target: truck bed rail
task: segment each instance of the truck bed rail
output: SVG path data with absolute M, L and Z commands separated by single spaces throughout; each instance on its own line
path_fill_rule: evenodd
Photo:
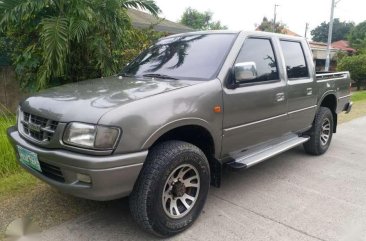
M 344 79 L 349 77 L 349 72 L 335 72 L 331 73 L 317 73 L 316 76 L 316 80 L 319 81 L 335 80 L 338 79 Z

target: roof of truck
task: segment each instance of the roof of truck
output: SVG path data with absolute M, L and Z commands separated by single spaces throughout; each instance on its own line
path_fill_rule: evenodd
M 207 30 L 203 31 L 199 31 L 189 32 L 179 34 L 171 35 L 164 38 L 176 37 L 192 35 L 203 34 L 225 34 L 223 33 L 232 34 L 238 34 L 242 33 L 250 35 L 263 36 L 276 36 L 282 38 L 290 39 L 294 39 L 303 40 L 304 38 L 305 37 L 292 36 L 284 34 L 274 33 L 270 32 L 258 31 L 248 31 L 242 30 L 238 31 L 232 30 Z

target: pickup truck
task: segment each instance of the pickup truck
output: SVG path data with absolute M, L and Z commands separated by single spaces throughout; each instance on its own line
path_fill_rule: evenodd
M 35 176 L 58 189 L 76 196 L 96 200 L 110 200 L 129 196 L 132 216 L 144 229 L 158 236 L 168 237 L 187 229 L 197 218 L 204 206 L 210 185 L 219 187 L 222 169 L 226 167 L 235 170 L 245 169 L 298 145 L 303 144 L 305 152 L 316 156 L 326 152 L 337 129 L 337 116 L 341 111 L 350 112 L 352 105 L 350 98 L 350 74 L 346 72 L 316 74 L 311 51 L 305 38 L 260 32 L 230 31 L 202 31 L 169 36 L 159 40 L 132 61 L 116 76 L 80 82 L 52 88 L 41 92 L 22 101 L 17 112 L 17 125 L 8 129 L 8 135 L 14 147 L 20 165 Z

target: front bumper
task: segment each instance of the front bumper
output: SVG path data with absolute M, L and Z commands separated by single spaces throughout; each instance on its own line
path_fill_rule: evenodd
M 43 165 L 52 171 L 55 169 L 62 175 L 62 180 L 58 177 L 53 179 L 53 175 L 47 175 L 46 170 L 42 168 L 42 172 L 37 171 L 19 162 L 19 157 L 17 156 L 19 164 L 30 173 L 54 187 L 62 191 L 78 197 L 95 200 L 111 200 L 123 197 L 129 195 L 139 174 L 148 153 L 148 151 L 144 151 L 135 153 L 119 155 L 103 156 L 94 156 L 76 153 L 64 150 L 60 150 L 41 148 L 30 143 L 22 138 L 15 127 L 10 127 L 7 132 L 9 138 L 16 152 L 17 145 L 22 147 L 37 154 L 42 167 Z M 77 179 L 77 174 L 82 174 L 90 176 L 91 183 L 82 182 Z

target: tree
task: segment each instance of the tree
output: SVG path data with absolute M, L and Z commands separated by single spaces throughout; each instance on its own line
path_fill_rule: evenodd
M 129 18 L 126 12 L 127 8 L 141 8 L 155 15 L 160 11 L 154 0 L 38 0 L 0 0 L 0 30 L 10 41 L 11 56 L 17 74 L 21 81 L 22 85 L 39 89 L 51 85 L 93 77 L 110 75 L 117 72 L 120 67 L 121 50 L 127 46 L 127 38 L 132 30 Z
M 361 51 L 362 52 L 366 53 L 366 21 L 364 21 L 355 26 L 350 33 L 348 38 L 350 42 L 351 46 Z
M 335 18 L 333 23 L 332 42 L 348 39 L 347 38 L 348 35 L 354 27 L 354 23 L 350 22 L 342 22 L 337 18 Z M 321 42 L 327 42 L 328 38 L 328 35 L 329 23 L 325 22 L 322 22 L 321 24 L 311 31 L 312 38 L 314 41 Z
M 179 22 L 194 29 L 199 30 L 214 30 L 227 29 L 227 26 L 223 25 L 222 25 L 220 21 L 212 21 L 213 13 L 208 11 L 204 12 L 200 12 L 196 10 L 191 8 L 187 8 L 183 14 Z
M 356 81 L 357 86 L 357 90 L 360 90 L 362 86 L 366 79 L 366 54 L 359 54 L 361 55 L 356 55 L 344 57 L 338 61 L 337 68 L 337 70 L 342 71 L 349 71 L 353 80 Z
M 9 53 L 8 41 L 7 36 L 6 38 L 5 34 L 0 32 L 0 66 L 3 65 L 8 65 L 9 60 L 8 51 Z
M 258 25 L 257 30 L 262 31 L 269 32 L 273 32 L 273 20 L 269 20 L 265 17 L 264 17 L 260 25 Z M 275 25 L 275 33 L 282 33 L 286 26 L 283 24 L 279 22 L 276 22 Z

